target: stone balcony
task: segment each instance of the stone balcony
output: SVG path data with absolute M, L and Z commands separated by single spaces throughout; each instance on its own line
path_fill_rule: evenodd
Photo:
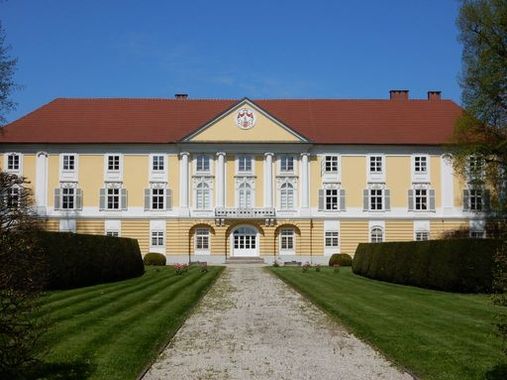
M 267 225 L 274 223 L 275 218 L 276 214 L 275 212 L 275 208 L 215 208 L 215 219 L 218 224 L 223 224 L 225 219 L 264 219 Z

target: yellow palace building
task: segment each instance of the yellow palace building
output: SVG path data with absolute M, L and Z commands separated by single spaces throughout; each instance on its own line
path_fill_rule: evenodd
M 231 257 L 259 257 L 269 264 L 272 260 L 326 262 L 332 253 L 353 253 L 360 242 L 438 239 L 444 232 L 466 227 L 475 238 L 485 236 L 479 213 L 485 200 L 485 192 L 455 174 L 444 149 L 452 135 L 455 122 L 463 110 L 452 101 L 441 99 L 440 92 L 430 91 L 427 99 L 410 99 L 407 90 L 392 90 L 388 99 L 369 100 L 293 99 L 236 100 L 190 99 L 183 93 L 171 99 L 56 99 L 4 127 L 0 136 L 3 170 L 27 177 L 33 190 L 37 212 L 44 219 L 48 230 L 129 237 L 137 239 L 143 253 L 163 252 L 170 262 L 197 260 L 220 263 Z

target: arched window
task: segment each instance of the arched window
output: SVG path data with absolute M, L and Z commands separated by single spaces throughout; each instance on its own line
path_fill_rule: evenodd
M 373 243 L 376 243 L 383 242 L 383 231 L 381 227 L 377 226 L 376 226 L 371 229 L 370 237 L 370 241 Z
M 283 183 L 280 189 L 280 208 L 283 209 L 293 209 L 294 207 L 294 189 L 292 184 L 288 183 Z
M 238 202 L 238 207 L 241 208 L 251 208 L 252 206 L 252 192 L 251 187 L 250 185 L 246 183 L 242 183 L 239 188 L 238 197 L 239 195 Z
M 210 207 L 210 190 L 209 186 L 205 183 L 199 183 L 196 188 L 196 208 L 199 209 L 209 209 Z

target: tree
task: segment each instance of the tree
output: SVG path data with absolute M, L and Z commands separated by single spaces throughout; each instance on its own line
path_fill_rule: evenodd
M 498 271 L 496 278 L 496 285 L 499 293 L 495 298 L 495 303 L 502 306 L 507 306 L 507 225 L 506 221 L 507 209 L 507 47 L 507 2 L 503 0 L 463 0 L 457 21 L 459 38 L 463 45 L 462 63 L 463 67 L 461 80 L 462 100 L 465 112 L 456 125 L 453 156 L 457 170 L 470 178 L 471 182 L 489 187 L 492 191 L 491 205 L 487 213 L 487 223 L 491 234 L 503 240 L 503 247 L 497 254 Z M 498 331 L 507 343 L 507 318 L 503 317 L 498 324 Z M 467 161 L 471 156 L 482 163 L 480 170 L 472 171 L 468 170 Z M 507 354 L 507 344 L 504 348 Z
M 10 46 L 5 43 L 5 31 L 0 20 L 0 126 L 4 124 L 6 121 L 5 115 L 15 107 L 15 103 L 11 98 L 12 93 L 17 87 L 13 78 L 16 66 L 17 59 L 9 57 Z
M 35 232 L 40 228 L 40 223 L 32 207 L 32 195 L 25 178 L 5 172 L 0 172 L 0 348 L 0 378 L 19 378 L 36 361 L 38 353 L 38 343 L 45 330 L 44 324 L 38 319 L 33 317 L 38 307 L 38 297 L 44 288 L 45 280 L 44 262 L 43 253 L 38 246 Z

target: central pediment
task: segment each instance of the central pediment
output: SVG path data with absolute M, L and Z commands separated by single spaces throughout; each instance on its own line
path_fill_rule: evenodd
M 308 140 L 281 122 L 248 99 L 244 99 L 182 140 L 188 142 L 281 142 L 300 143 L 308 142 Z

